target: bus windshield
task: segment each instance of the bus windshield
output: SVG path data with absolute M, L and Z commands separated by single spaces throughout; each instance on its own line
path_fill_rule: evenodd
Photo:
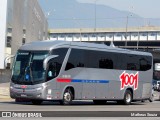
M 29 85 L 41 83 L 45 81 L 45 71 L 43 67 L 43 63 L 44 59 L 48 56 L 48 51 L 37 51 L 35 52 L 19 51 L 17 54 L 13 68 L 12 81 L 13 83 L 18 84 L 27 84 Z

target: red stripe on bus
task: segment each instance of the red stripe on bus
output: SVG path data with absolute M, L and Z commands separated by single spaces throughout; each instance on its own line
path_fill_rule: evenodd
M 58 82 L 71 82 L 71 79 L 58 78 L 57 81 Z

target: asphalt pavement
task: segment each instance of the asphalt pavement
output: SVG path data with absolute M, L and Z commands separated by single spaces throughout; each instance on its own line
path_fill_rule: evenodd
M 120 105 L 115 102 L 109 102 L 104 105 L 94 105 L 92 101 L 74 101 L 72 105 L 64 106 L 57 104 L 59 103 L 53 102 L 45 102 L 41 105 L 33 105 L 29 102 L 25 102 L 17 103 L 13 101 L 1 101 L 0 104 L 0 114 L 3 112 L 11 112 L 13 118 L 12 119 L 16 118 L 19 119 L 19 117 L 15 115 L 22 113 L 24 114 L 33 113 L 37 113 L 41 114 L 41 118 L 28 118 L 36 120 L 41 119 L 49 120 L 52 119 L 61 120 L 65 119 L 66 120 L 73 120 L 77 119 L 82 120 L 80 119 L 87 120 L 103 120 L 107 119 L 112 120 L 145 120 L 156 120 L 160 119 L 160 101 L 158 100 L 157 100 L 151 103 L 149 101 L 143 102 L 145 103 L 139 102 L 133 103 L 130 105 Z M 135 116 L 130 115 L 132 114 L 139 114 L 137 115 L 144 114 L 149 114 L 158 114 L 158 117 L 155 116 L 153 119 L 153 117 Z
M 68 106 L 63 106 L 56 102 L 45 102 L 44 101 L 42 105 L 34 105 L 33 106 L 31 102 L 22 102 L 16 103 L 13 98 L 12 100 L 9 96 L 9 84 L 11 71 L 7 70 L 9 71 L 6 71 L 0 72 L 0 112 L 7 111 L 12 111 L 25 112 L 29 111 L 33 112 L 34 111 L 39 112 L 37 111 L 43 112 L 48 111 L 48 116 L 50 111 L 51 115 L 56 117 L 52 118 L 50 117 L 36 118 L 29 118 L 29 120 L 43 120 L 41 119 L 50 120 L 76 120 L 74 119 L 81 120 L 96 120 L 94 119 L 103 120 L 136 120 L 153 120 L 153 117 L 127 117 L 123 117 L 120 115 L 124 115 L 126 113 L 121 113 L 118 111 L 130 111 L 128 112 L 137 111 L 148 111 L 153 112 L 160 111 L 160 107 L 159 92 L 154 92 L 154 95 L 155 101 L 151 103 L 149 101 L 141 102 L 135 102 L 128 106 L 122 105 L 120 105 L 115 102 L 108 102 L 104 105 L 95 105 L 94 106 L 93 101 L 74 101 L 72 105 Z M 7 120 L 10 119 L 14 120 L 14 119 L 18 120 L 23 118 L 11 117 L 13 118 L 7 118 Z M 115 116 L 115 117 L 103 117 L 104 115 L 108 115 Z M 154 120 L 160 120 L 160 117 L 154 117 Z M 51 111 L 56 111 L 53 114 Z M 75 111 L 75 114 L 71 113 Z M 89 117 L 88 117 L 84 115 L 89 115 Z M 67 117 L 62 117 L 65 116 L 68 115 Z M 93 115 L 95 117 L 90 117 Z M 75 117 L 77 116 L 82 116 L 80 117 Z M 116 117 L 117 116 L 121 116 L 122 117 Z M 102 117 L 97 117 L 97 116 L 101 116 Z M 73 115 L 72 116 L 72 117 L 69 116 Z M 0 119 L 2 119 L 1 116 Z M 81 111 L 83 112 L 78 112 Z

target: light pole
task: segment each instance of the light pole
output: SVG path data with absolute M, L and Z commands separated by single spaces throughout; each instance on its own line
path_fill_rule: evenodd
M 99 0 L 95 0 L 95 30 L 96 32 L 97 22 L 96 24 L 97 18 L 96 19 L 97 16 L 97 1 Z
M 126 25 L 125 38 L 125 48 L 127 48 L 127 38 L 128 34 L 127 36 L 128 30 L 128 22 L 129 16 L 132 16 L 132 14 L 130 14 L 131 12 L 134 8 L 135 7 L 131 6 L 129 12 L 129 14 L 127 14 L 126 21 Z
M 137 50 L 139 46 L 139 33 L 140 29 L 139 31 L 140 27 L 138 27 L 138 35 L 137 46 Z
M 82 32 L 81 34 L 82 30 L 81 32 L 81 27 L 79 27 L 80 31 L 79 35 L 80 33 L 80 43 L 82 40 Z M 76 18 L 73 18 L 76 22 L 79 26 L 80 24 Z
M 97 1 L 99 0 L 95 0 L 95 4 L 94 2 L 95 8 L 95 26 L 94 30 L 96 38 L 96 42 L 97 40 L 97 36 L 96 32 L 97 24 Z
M 127 14 L 126 23 L 126 27 L 125 40 L 125 47 L 127 47 L 127 38 L 128 26 L 128 16 Z

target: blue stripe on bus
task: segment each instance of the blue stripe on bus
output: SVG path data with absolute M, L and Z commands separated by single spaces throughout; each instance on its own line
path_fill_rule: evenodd
M 109 83 L 109 80 L 87 80 L 75 79 L 71 79 L 71 82 L 78 83 Z

